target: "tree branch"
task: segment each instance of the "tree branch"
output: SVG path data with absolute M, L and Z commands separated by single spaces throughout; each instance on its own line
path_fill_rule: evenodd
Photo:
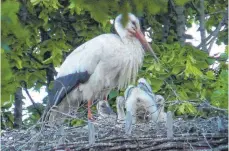
M 200 11 L 198 7 L 197 7 L 193 1 L 191 1 L 191 3 L 193 7 L 197 12 L 198 13 L 200 13 Z
M 40 116 L 41 118 L 42 114 L 41 112 L 38 108 L 37 105 L 33 99 L 32 98 L 29 92 L 28 93 L 27 85 L 25 81 L 23 81 L 24 85 L 25 86 L 23 86 L 26 93 L 33 105 L 33 106 Z
M 205 101 L 205 102 L 201 104 L 201 108 L 207 108 L 216 110 L 224 112 L 228 112 L 228 110 L 226 109 L 217 108 L 217 107 L 210 105 L 211 104 L 207 101 Z
M 216 29 L 211 33 L 210 34 L 204 41 L 200 41 L 202 42 L 197 46 L 198 49 L 203 48 L 204 44 L 206 47 L 210 44 L 210 46 L 208 48 L 208 52 L 210 52 L 211 48 L 215 41 L 218 35 L 221 28 L 223 27 L 227 20 L 228 16 L 228 8 L 225 12 L 225 14 L 223 18 L 219 24 L 218 25 Z
M 200 0 L 200 8 L 198 12 L 199 12 L 200 29 L 201 41 L 201 42 L 205 43 L 206 38 L 205 27 L 205 11 L 204 4 L 204 0 Z M 202 47 L 203 51 L 208 52 L 206 45 L 203 45 Z
M 30 55 L 28 56 L 32 58 L 32 59 L 38 63 L 43 66 L 47 66 L 44 64 L 38 59 L 30 53 L 25 53 L 28 55 Z M 44 68 L 49 69 L 54 73 L 55 77 L 57 74 L 56 70 L 55 70 L 52 68 L 48 66 Z

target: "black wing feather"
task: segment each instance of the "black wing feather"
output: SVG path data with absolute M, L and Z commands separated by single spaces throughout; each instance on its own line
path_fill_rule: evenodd
M 80 84 L 83 83 L 87 82 L 90 76 L 87 71 L 83 72 L 78 72 L 61 77 L 57 78 L 54 82 L 54 86 L 49 96 L 49 104 L 50 106 L 57 105 L 62 101 L 62 99 L 76 87 Z

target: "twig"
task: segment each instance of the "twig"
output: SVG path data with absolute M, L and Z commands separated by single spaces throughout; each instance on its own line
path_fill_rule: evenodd
M 193 1 L 193 0 L 191 2 L 191 3 L 193 7 L 197 12 L 198 13 L 200 13 L 200 11 L 198 7 L 197 7 Z
M 33 105 L 35 109 L 38 113 L 40 116 L 41 118 L 42 114 L 40 110 L 39 110 L 37 105 L 33 99 L 32 98 L 29 92 L 28 91 L 26 82 L 24 80 L 24 86 L 23 86 L 26 93 Z
M 212 149 L 211 145 L 209 143 L 204 134 L 203 134 L 205 142 L 207 143 L 210 148 L 211 149 Z

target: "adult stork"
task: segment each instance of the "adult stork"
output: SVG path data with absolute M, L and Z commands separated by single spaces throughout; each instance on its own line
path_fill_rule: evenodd
M 92 104 L 92 100 L 98 99 L 102 99 L 109 94 L 110 90 L 117 87 L 119 89 L 124 88 L 130 83 L 135 81 L 137 76 L 138 70 L 141 66 L 143 62 L 144 54 L 144 48 L 149 50 L 155 58 L 156 58 L 154 53 L 141 31 L 139 21 L 137 17 L 130 13 L 128 15 L 128 21 L 125 27 L 122 23 L 122 15 L 117 16 L 114 24 L 117 34 L 103 34 L 92 39 L 83 44 L 74 50 L 66 59 L 60 67 L 60 69 L 54 84 L 53 92 L 49 99 L 50 106 L 57 105 L 61 103 L 66 98 L 71 100 L 69 101 L 76 101 L 79 96 L 79 92 L 81 96 L 82 94 L 82 99 L 88 101 L 88 119 L 92 119 L 92 115 L 90 107 Z

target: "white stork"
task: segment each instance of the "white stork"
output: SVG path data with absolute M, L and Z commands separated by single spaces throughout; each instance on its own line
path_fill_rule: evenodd
M 143 47 L 149 50 L 156 59 L 154 52 L 146 40 L 140 29 L 139 19 L 129 12 L 128 16 L 128 21 L 125 27 L 121 24 L 122 18 L 122 14 L 116 17 L 114 25 L 116 30 L 118 34 L 103 34 L 92 39 L 83 44 L 74 50 L 66 59 L 60 67 L 60 69 L 54 84 L 53 92 L 49 99 L 49 106 L 57 105 L 63 101 L 66 97 L 71 99 L 70 101 L 75 100 L 79 97 L 77 92 L 81 92 L 82 99 L 88 101 L 88 119 L 92 119 L 92 115 L 90 107 L 92 104 L 92 100 L 99 99 L 104 99 L 109 93 L 112 89 L 117 87 L 118 89 L 125 88 L 130 82 L 134 82 L 137 76 L 138 70 L 141 66 L 143 62 L 144 55 L 144 51 Z

